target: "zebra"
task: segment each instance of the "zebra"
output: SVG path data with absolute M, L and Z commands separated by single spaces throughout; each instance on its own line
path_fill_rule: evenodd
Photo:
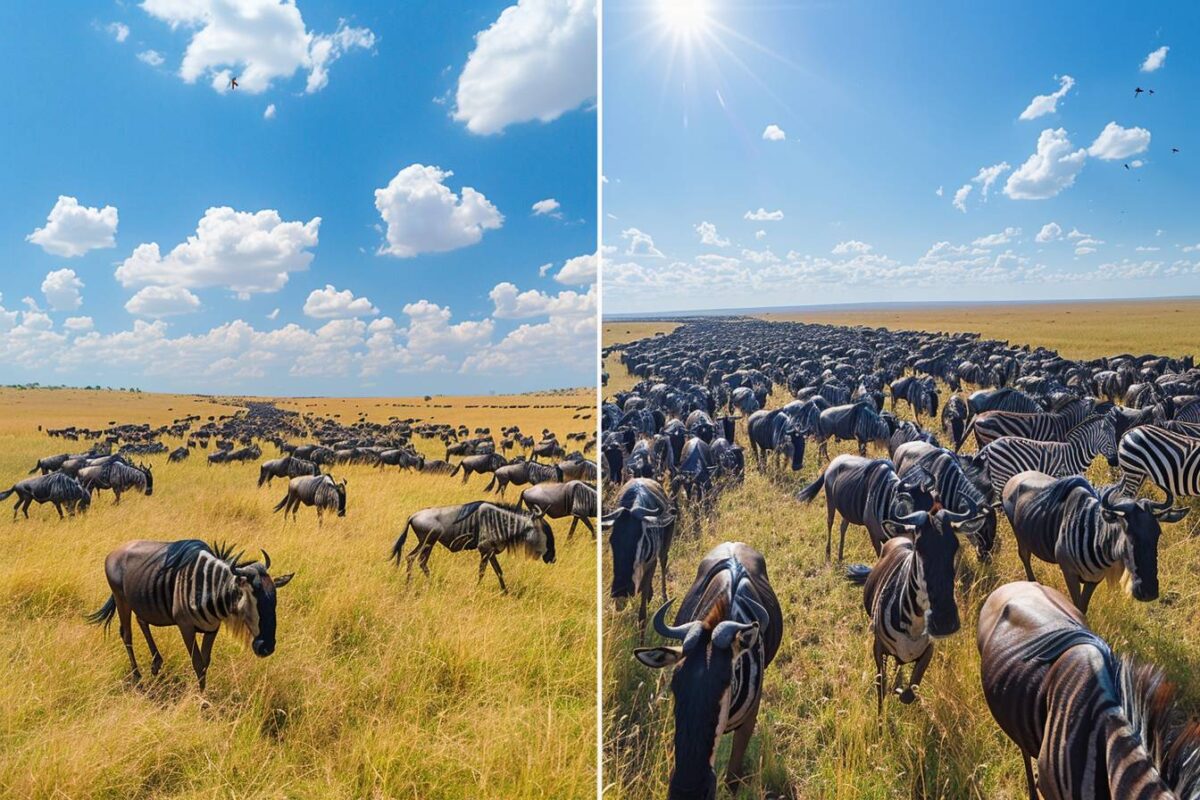
M 1067 433 L 1078 421 L 1072 422 L 1070 417 L 1054 412 L 1027 413 L 1000 411 L 988 411 L 977 415 L 968 423 L 963 435 L 963 443 L 973 433 L 980 448 L 1003 436 L 1012 436 L 1039 441 L 1064 441 Z
M 766 468 L 766 451 L 774 451 L 777 466 L 780 456 L 790 456 L 792 472 L 802 469 L 805 443 L 804 431 L 784 408 L 770 410 L 760 410 L 751 414 L 747 420 L 747 431 L 751 449 L 759 471 L 764 472 Z
M 594 539 L 596 534 L 592 521 L 597 515 L 598 503 L 597 491 L 594 484 L 578 480 L 573 480 L 563 483 L 544 482 L 528 488 L 522 491 L 516 505 L 519 510 L 523 507 L 540 511 L 550 519 L 559 519 L 569 516 L 573 518 L 568 533 L 568 540 L 572 537 L 579 522 L 583 523 Z
M 782 642 L 783 616 L 769 580 L 764 556 L 756 550 L 741 542 L 725 542 L 712 549 L 699 564 L 695 581 L 683 599 L 673 626 L 664 621 L 673 602 L 668 601 L 653 615 L 654 632 L 678 645 L 634 649 L 634 656 L 645 666 L 658 669 L 673 666 L 675 758 L 669 785 L 669 797 L 716 797 L 715 751 L 723 733 L 733 733 L 733 741 L 725 773 L 726 784 L 735 794 L 741 779 L 745 754 L 756 725 L 761 700 L 764 675 Z
M 1118 466 L 1115 430 L 1110 419 L 1103 416 L 1093 416 L 1086 419 L 1068 433 L 1065 442 L 1043 442 L 1017 437 L 1002 437 L 982 448 L 976 456 L 963 459 L 968 476 L 985 469 L 992 486 L 992 497 L 999 498 L 1008 480 L 1017 473 L 1029 470 L 1040 471 L 1057 478 L 1085 472 L 1091 464 L 1096 454 L 1104 454 L 1110 466 Z
M 413 561 L 419 557 L 419 567 L 430 578 L 428 562 L 434 546 L 439 542 L 450 551 L 477 550 L 480 555 L 477 583 L 481 580 L 489 562 L 497 576 L 502 593 L 508 592 L 496 555 L 500 552 L 521 549 L 531 558 L 540 558 L 548 565 L 556 560 L 553 531 L 538 509 L 526 514 L 512 505 L 475 501 L 461 505 L 427 508 L 410 516 L 393 546 L 391 558 L 399 566 L 404 544 L 411 528 L 419 541 L 406 558 L 406 581 L 411 582 Z
M 873 402 L 868 400 L 845 405 L 831 406 L 820 413 L 814 433 L 822 460 L 829 460 L 827 441 L 830 437 L 842 440 L 857 439 L 860 456 L 866 456 L 866 445 L 870 441 L 886 444 L 891 432 L 879 414 Z
M 231 547 L 190 539 L 168 542 L 139 540 L 129 542 L 110 553 L 105 560 L 105 574 L 112 593 L 102 608 L 85 618 L 89 623 L 102 624 L 107 632 L 115 615 L 119 620 L 119 633 L 131 663 L 131 677 L 136 684 L 141 678 L 132 643 L 131 614 L 136 617 L 152 656 L 151 673 L 157 676 L 163 660 L 150 631 L 151 626 L 178 626 L 201 688 L 204 692 L 213 641 L 222 624 L 260 658 L 273 654 L 276 644 L 276 591 L 291 581 L 295 573 L 272 577 L 270 556 L 262 550 L 263 562 L 243 562 Z M 195 634 L 203 635 L 198 647 Z
M 1158 542 L 1161 534 L 1160 521 L 1174 523 L 1182 519 L 1189 509 L 1171 509 L 1171 503 L 1157 504 L 1145 499 L 1135 500 L 1120 497 L 1113 486 L 1099 493 L 1082 475 L 1056 479 L 1039 472 L 1028 471 L 1016 474 L 1008 481 L 1003 493 L 1003 508 L 1011 524 L 1028 581 L 1036 580 L 1030 562 L 1031 554 L 1046 562 L 1059 565 L 1073 603 L 1086 615 L 1093 592 L 1100 580 L 1106 577 L 1115 581 L 1126 571 L 1131 575 L 1132 596 L 1138 601 L 1151 601 L 1158 597 Z
M 1115 656 L 1106 642 L 1088 628 L 1084 616 L 1057 590 L 1030 581 L 1004 584 L 988 596 L 979 615 L 977 638 L 984 695 L 994 720 L 1021 751 L 1030 799 L 1070 800 L 1081 798 L 1200 798 L 1200 731 L 1175 704 L 1175 690 L 1158 668 Z M 1031 763 L 1037 758 L 1036 781 Z
M 997 513 L 989 500 L 991 488 L 984 475 L 982 486 L 970 479 L 964 471 L 957 456 L 949 451 L 923 442 L 910 442 L 898 448 L 892 457 L 899 477 L 905 478 L 910 471 L 919 469 L 932 476 L 939 503 L 954 512 L 963 512 L 971 508 L 980 508 L 985 518 L 981 526 L 968 532 L 967 536 L 974 545 L 980 562 L 989 560 L 996 545 Z
M 669 548 L 675 532 L 676 509 L 658 482 L 647 478 L 633 478 L 620 487 L 614 509 L 601 518 L 602 527 L 609 530 L 609 545 L 612 551 L 613 572 L 610 593 L 619 611 L 623 608 L 627 599 L 641 593 L 638 620 L 643 642 L 647 606 L 653 591 L 653 580 L 656 562 L 661 566 L 662 598 L 666 601 L 666 581 Z
M 971 416 L 988 411 L 1009 411 L 1023 413 L 1036 413 L 1044 410 L 1033 397 L 1017 389 L 1009 387 L 995 389 L 984 389 L 971 393 L 967 399 L 967 405 Z
M 289 511 L 296 520 L 300 505 L 315 506 L 319 524 L 323 524 L 323 514 L 325 510 L 336 511 L 338 517 L 345 517 L 347 504 L 346 479 L 336 483 L 331 475 L 324 474 L 315 476 L 304 476 L 292 478 L 289 482 L 287 494 L 274 508 L 275 513 L 283 509 L 286 520 Z
M 317 464 L 294 455 L 288 454 L 282 458 L 265 461 L 261 465 L 257 486 L 261 487 L 265 484 L 269 487 L 273 478 L 288 478 L 304 476 L 316 476 L 321 474 L 320 468 Z
M 884 542 L 880 558 L 873 567 L 854 565 L 847 568 L 847 579 L 864 587 L 864 607 L 871 621 L 874 638 L 873 653 L 876 669 L 877 712 L 882 715 L 885 693 L 886 661 L 890 656 L 900 665 L 915 663 L 908 686 L 899 693 L 900 702 L 907 705 L 916 699 L 915 692 L 932 658 L 933 640 L 955 634 L 961 626 L 954 590 L 959 535 L 981 524 L 983 517 L 977 510 L 955 513 L 942 509 L 933 514 L 918 510 L 900 519 L 884 521 L 893 537 Z
M 62 472 L 53 472 L 48 474 L 19 481 L 6 491 L 0 491 L 0 501 L 5 500 L 15 493 L 18 499 L 13 508 L 13 519 L 15 520 L 19 511 L 28 519 L 28 510 L 31 503 L 35 501 L 41 504 L 48 502 L 53 504 L 61 519 L 64 518 L 63 507 L 73 516 L 77 513 L 86 511 L 90 505 L 91 495 L 75 477 Z
M 122 493 L 132 489 L 140 491 L 147 496 L 151 496 L 153 492 L 153 475 L 150 466 L 140 464 L 135 467 L 118 461 L 112 461 L 100 466 L 89 466 L 79 470 L 79 481 L 88 492 L 96 492 L 105 489 L 113 490 L 115 497 L 114 504 L 119 504 Z
M 549 481 L 562 482 L 562 471 L 559 467 L 531 461 L 521 460 L 498 467 L 494 470 L 490 481 L 483 491 L 491 491 L 495 488 L 498 495 L 503 498 L 509 483 L 519 486 L 528 484 L 535 485 Z
M 1121 438 L 1117 451 L 1117 460 L 1122 472 L 1121 493 L 1130 497 L 1134 496 L 1148 477 L 1152 483 L 1165 492 L 1168 503 L 1173 503 L 1176 496 L 1200 496 L 1200 439 L 1152 426 L 1140 426 L 1130 430 Z
M 823 487 L 827 504 L 827 529 L 826 562 L 830 561 L 833 520 L 837 512 L 842 518 L 839 543 L 838 562 L 843 561 L 845 534 L 850 524 L 865 525 L 877 556 L 891 535 L 884 525 L 885 520 L 903 517 L 917 510 L 930 511 L 935 503 L 931 476 L 913 471 L 905 481 L 899 478 L 892 462 L 885 459 L 870 460 L 859 456 L 845 454 L 835 457 L 819 476 L 797 494 L 797 501 L 811 503 Z

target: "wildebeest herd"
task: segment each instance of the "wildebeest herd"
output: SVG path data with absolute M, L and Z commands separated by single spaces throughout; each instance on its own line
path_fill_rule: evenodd
M 672 544 L 686 534 L 683 518 L 719 527 L 736 526 L 715 513 L 722 495 L 744 484 L 746 465 L 737 436 L 748 440 L 756 468 L 779 490 L 779 503 L 811 503 L 824 492 L 826 504 L 826 562 L 832 559 L 832 522 L 841 516 L 840 563 L 848 527 L 865 526 L 878 560 L 845 568 L 846 579 L 864 586 L 862 600 L 870 624 L 877 710 L 881 720 L 889 693 L 906 705 L 916 701 L 937 640 L 960 631 L 961 545 L 970 544 L 977 574 L 1000 570 L 994 555 L 1005 539 L 1019 552 L 1025 575 L 1001 575 L 976 620 L 983 692 L 994 719 L 1023 754 L 1030 798 L 1200 797 L 1200 727 L 1189 719 L 1159 668 L 1119 656 L 1086 623 L 1089 601 L 1101 580 L 1124 581 L 1135 601 L 1159 598 L 1158 544 L 1189 511 L 1178 499 L 1200 494 L 1200 372 L 1190 358 L 1124 354 L 1086 361 L 1068 359 L 1049 349 L 1014 345 L 977 336 L 725 318 L 685 319 L 672 333 L 607 347 L 637 381 L 602 405 L 601 468 L 605 490 L 602 520 L 611 553 L 611 596 L 618 606 L 640 594 L 638 623 L 642 640 L 657 569 L 663 602 L 648 627 L 673 645 L 635 649 L 635 657 L 648 667 L 673 667 L 674 758 L 669 797 L 716 797 L 716 750 L 724 733 L 734 733 L 725 778 L 736 786 L 763 697 L 763 679 L 784 637 L 781 608 L 765 569 L 772 554 L 732 540 L 710 549 L 672 622 L 668 622 L 667 568 Z M 1060 570 L 1070 596 L 1035 582 L 1033 557 Z M 804 468 L 808 443 L 818 444 L 816 479 L 802 486 L 787 476 Z M 1085 475 L 1102 455 L 1112 482 L 1094 486 Z M 889 686 L 888 662 L 912 666 L 911 676 Z M 826 455 L 829 441 L 853 442 L 858 454 Z
M 409 568 L 416 557 L 427 576 L 430 551 L 439 542 L 451 551 L 474 550 L 480 554 L 479 579 L 490 563 L 503 591 L 507 591 L 497 554 L 518 551 L 551 564 L 555 559 L 555 539 L 547 519 L 571 518 L 570 536 L 580 520 L 594 533 L 592 521 L 597 515 L 596 466 L 585 453 L 594 448 L 595 435 L 570 434 L 567 441 L 583 445 L 570 453 L 549 429 L 536 439 L 514 426 L 501 429 L 498 443 L 491 430 L 392 417 L 387 423 L 370 422 L 363 416 L 351 425 L 330 417 L 284 410 L 269 402 L 238 401 L 245 407 L 235 413 L 203 420 L 194 415 L 157 427 L 111 423 L 101 430 L 75 426 L 46 430 L 50 437 L 90 443 L 87 451 L 62 453 L 38 459 L 27 477 L 0 493 L 0 500 L 16 495 L 13 518 L 28 517 L 31 503 L 52 503 L 60 517 L 85 513 L 100 490 L 113 491 L 117 505 L 125 492 L 155 495 L 155 470 L 140 457 L 169 453 L 159 490 L 171 492 L 172 466 L 203 450 L 212 469 L 261 460 L 265 446 L 280 454 L 259 464 L 257 487 L 270 486 L 275 477 L 287 481 L 286 493 L 273 508 L 294 522 L 301 506 L 314 507 L 320 526 L 326 512 L 343 518 L 348 512 L 348 479 L 331 473 L 349 463 L 447 476 L 463 471 L 463 483 L 471 472 L 493 473 L 485 493 L 511 486 L 525 487 L 515 505 L 485 500 L 413 512 L 391 551 L 398 564 L 409 529 L 417 533 L 418 545 L 408 556 Z M 271 556 L 247 560 L 232 546 L 190 538 L 174 541 L 130 541 L 110 553 L 103 567 L 112 596 L 87 621 L 108 627 L 116 617 L 134 681 L 142 677 L 134 652 L 132 627 L 135 620 L 151 653 L 151 673 L 157 675 L 163 660 L 150 628 L 171 625 L 179 629 L 202 691 L 205 687 L 213 641 L 222 625 L 245 642 L 258 657 L 270 656 L 276 647 L 276 593 L 293 575 L 271 575 Z M 417 447 L 423 439 L 422 449 L 444 448 L 448 459 L 459 454 L 458 464 L 426 458 Z M 184 442 L 172 451 L 162 442 L 169 437 Z

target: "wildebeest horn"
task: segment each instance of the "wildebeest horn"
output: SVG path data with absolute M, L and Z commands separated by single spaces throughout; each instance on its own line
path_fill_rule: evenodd
M 895 518 L 895 521 L 904 525 L 920 525 L 928 514 L 923 511 L 915 511 L 908 514 L 901 516 Z
M 952 512 L 948 510 L 943 511 L 946 520 L 952 524 L 964 522 L 979 516 L 980 512 L 977 504 L 969 498 L 964 498 L 967 505 L 967 510 L 962 512 Z
M 664 618 L 675 600 L 671 599 L 665 602 L 655 613 L 653 617 L 653 627 L 656 633 L 664 638 L 681 640 L 686 642 L 697 624 L 693 622 L 678 626 L 669 626 Z
M 718 624 L 714 630 L 712 636 L 712 641 L 714 646 L 722 649 L 729 649 L 736 635 L 745 631 L 759 626 L 759 622 L 742 623 L 731 620 L 727 620 Z
M 764 629 L 768 626 L 770 618 L 768 613 L 764 606 L 752 597 L 745 597 L 747 602 L 758 623 L 760 628 Z
M 264 560 L 264 565 L 265 569 L 270 570 L 271 560 L 269 555 L 264 549 L 261 550 Z

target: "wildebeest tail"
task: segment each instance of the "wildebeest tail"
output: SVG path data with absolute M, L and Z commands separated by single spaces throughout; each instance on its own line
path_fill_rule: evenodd
M 260 467 L 260 475 L 258 481 L 257 486 L 260 487 L 265 483 L 267 479 L 268 471 L 266 467 Z
M 41 467 L 40 463 L 39 461 L 27 474 L 31 475 L 37 473 Z
M 274 507 L 273 511 L 277 512 L 283 509 L 287 503 L 290 495 L 290 489 L 289 492 L 285 494 L 284 498 Z
M 796 499 L 801 502 L 808 503 L 812 502 L 824 486 L 825 476 L 824 470 L 812 483 L 805 487 L 796 495 Z
M 974 415 L 961 430 L 954 443 L 954 452 L 958 452 L 965 443 L 974 430 L 976 422 L 980 415 Z
M 401 555 L 411 524 L 411 516 L 394 544 L 389 561 L 394 560 L 398 568 L 400 562 Z
M 0 501 L 6 500 L 10 496 L 12 495 L 15 490 L 15 486 L 14 486 L 0 493 Z
M 103 606 L 97 611 L 91 614 L 85 615 L 85 620 L 90 624 L 103 624 L 106 632 L 110 626 L 112 620 L 116 613 L 116 604 L 115 597 L 110 594 L 110 596 Z
M 492 477 L 488 484 L 485 487 L 484 491 L 491 491 L 495 485 L 497 481 L 497 476 L 493 471 Z
M 864 564 L 852 564 L 845 567 L 845 577 L 850 582 L 857 585 L 865 585 L 872 568 Z
M 462 462 L 456 465 L 450 473 L 451 478 L 452 477 L 458 474 L 462 467 Z

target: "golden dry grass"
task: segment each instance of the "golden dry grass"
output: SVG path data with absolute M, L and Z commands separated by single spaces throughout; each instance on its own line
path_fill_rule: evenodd
M 50 506 L 31 508 L 32 520 L 9 523 L 6 502 L 0 523 L 0 797 L 29 798 L 584 798 L 595 794 L 595 548 L 586 534 L 565 542 L 566 525 L 560 521 L 557 564 L 501 556 L 510 595 L 501 595 L 493 574 L 475 584 L 476 557 L 434 551 L 431 582 L 418 573 L 410 588 L 386 557 L 407 516 L 419 508 L 479 498 L 485 481 L 476 475 L 465 488 L 459 479 L 353 466 L 333 469 L 349 481 L 348 515 L 319 527 L 312 509 L 290 524 L 270 511 L 286 490 L 280 481 L 256 490 L 257 464 L 208 467 L 201 452 L 180 465 L 154 456 L 155 495 L 126 497 L 117 508 L 105 492 L 84 518 L 60 522 Z M 150 679 L 146 644 L 135 630 L 135 648 L 145 676 L 141 689 L 125 684 L 128 662 L 115 630 L 106 636 L 82 620 L 109 596 L 102 565 L 106 552 L 131 538 L 229 540 L 253 552 L 267 548 L 277 571 L 298 574 L 280 593 L 277 651 L 260 660 L 224 635 L 217 636 L 204 705 L 179 636 L 170 628 L 155 630 L 166 660 L 161 675 Z M 37 433 L 36 425 L 103 425 L 110 421 L 163 423 L 192 412 L 205 416 L 233 411 L 219 399 L 107 392 L 2 390 L 0 394 L 0 475 L 5 485 L 24 476 L 37 457 L 81 447 Z M 296 400 L 283 403 L 353 418 L 379 404 L 410 403 L 385 413 L 497 426 L 515 423 L 536 434 L 544 425 L 559 433 L 592 429 L 595 420 L 574 418 L 594 394 L 584 391 L 558 395 L 433 400 L 444 407 L 426 413 L 424 400 Z M 484 403 L 511 406 L 501 409 L 466 409 Z M 441 458 L 440 443 L 423 448 Z
M 847 584 L 839 567 L 824 563 L 825 509 L 823 494 L 811 505 L 799 505 L 793 495 L 823 468 L 813 447 L 801 472 L 758 473 L 751 464 L 744 486 L 724 492 L 714 516 L 701 522 L 701 534 L 691 533 L 695 518 L 685 516 L 671 550 L 669 596 L 680 597 L 690 584 L 700 557 L 719 541 L 742 540 L 763 551 L 786 619 L 782 649 L 767 673 L 764 702 L 747 762 L 754 776 L 739 798 L 915 798 L 1013 800 L 1026 798 L 1023 769 L 1017 749 L 997 728 L 982 697 L 974 632 L 980 606 L 990 590 L 1023 576 L 1007 520 L 1000 521 L 1000 550 L 991 566 L 981 566 L 972 552 L 964 552 L 959 569 L 959 605 L 964 629 L 938 645 L 917 703 L 907 707 L 889 698 L 882 725 L 876 716 L 870 634 L 860 588 Z M 635 611 L 616 612 L 606 603 L 603 626 L 605 777 L 608 799 L 635 800 L 664 796 L 672 761 L 670 675 L 643 668 L 630 655 L 637 643 Z M 1089 613 L 1090 623 L 1120 652 L 1132 653 L 1159 665 L 1181 685 L 1185 701 L 1193 708 L 1200 699 L 1200 686 L 1192 677 L 1200 660 L 1200 632 L 1193 621 L 1200 604 L 1200 541 L 1191 535 L 1200 521 L 1195 505 L 1191 517 L 1165 529 L 1160 549 L 1161 599 L 1143 604 L 1108 586 L 1098 588 Z M 1139 321 L 1113 327 L 1110 336 L 1130 344 L 1114 350 L 1167 350 L 1174 345 L 1166 329 L 1158 335 L 1166 343 L 1157 349 L 1135 313 L 1118 318 Z M 847 535 L 847 563 L 873 563 L 874 556 L 862 527 L 852 527 Z M 1035 562 L 1038 578 L 1062 590 L 1064 585 L 1056 567 Z M 1095 484 L 1114 480 L 1101 458 L 1088 475 Z M 615 380 L 632 383 L 614 356 L 605 364 Z M 719 770 L 726 762 L 731 737 L 724 737 L 718 756 Z M 1064 340 L 1080 342 L 1079 334 L 1063 325 Z M 831 447 L 831 455 L 855 450 L 853 444 Z M 771 407 L 787 401 L 786 391 L 772 396 Z M 604 552 L 605 592 L 612 558 Z M 1063 342 L 1047 337 L 1038 342 L 1055 347 Z M 746 443 L 743 422 L 737 436 Z M 646 643 L 658 642 L 652 631 Z

